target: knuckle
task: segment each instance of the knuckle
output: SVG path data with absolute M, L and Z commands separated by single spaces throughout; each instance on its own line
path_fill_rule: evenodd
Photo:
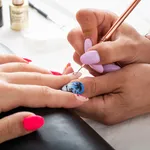
M 87 89 L 87 91 L 90 96 L 94 96 L 96 93 L 96 85 L 97 87 L 96 83 L 95 78 L 90 77 L 86 77 L 82 79 L 82 80 L 84 84 Z M 90 85 L 90 86 L 89 87 L 89 85 Z
M 18 137 L 23 135 L 27 132 L 22 128 L 21 127 L 19 124 L 8 117 L 6 118 L 4 119 L 6 119 L 5 128 L 4 134 L 7 136 L 12 137 L 16 137 L 17 136 Z
M 23 63 L 18 63 L 17 66 L 18 70 L 26 70 L 27 69 L 27 65 Z
M 46 86 L 42 86 L 41 89 L 41 91 L 42 95 L 50 97 L 49 96 L 51 97 L 51 93 L 50 88 Z
M 56 108 L 58 104 L 59 105 L 61 104 L 55 101 L 56 99 L 56 95 L 54 95 L 50 88 L 46 86 L 42 86 L 44 87 L 41 87 L 41 92 L 43 96 L 42 95 L 43 99 L 43 103 L 46 103 L 44 105 L 46 106 L 44 107 L 52 108 Z
M 42 85 L 43 79 L 43 78 L 41 74 L 39 73 L 35 73 L 33 76 L 35 81 L 37 81 L 41 83 Z M 43 84 L 44 84 L 44 83 L 43 82 Z
M 6 135 L 10 135 L 11 136 L 14 132 L 15 128 L 16 129 L 14 125 L 13 128 L 11 122 L 9 118 L 6 118 L 5 127 L 5 131 L 4 131 Z
M 114 58 L 113 48 L 108 44 L 103 45 L 103 48 L 100 48 L 100 51 L 101 61 L 106 64 L 112 62 L 113 62 Z

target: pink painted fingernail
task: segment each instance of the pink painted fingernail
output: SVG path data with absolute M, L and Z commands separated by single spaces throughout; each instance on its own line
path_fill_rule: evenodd
M 91 68 L 99 73 L 103 73 L 104 69 L 102 65 L 90 65 Z
M 29 63 L 33 61 L 27 58 L 22 58 Z
M 80 62 L 81 60 L 82 64 L 90 65 L 99 63 L 100 62 L 100 58 L 99 53 L 95 50 L 91 50 L 93 51 L 89 51 L 85 53 L 80 57 Z
M 88 38 L 87 38 L 84 43 L 84 50 L 86 53 L 88 49 L 92 47 L 92 41 Z
M 85 102 L 89 100 L 89 98 L 83 96 L 78 94 L 75 94 L 75 96 L 77 100 Z
M 34 116 L 29 116 L 25 118 L 24 117 L 23 123 L 23 127 L 24 125 L 25 130 L 29 131 L 33 131 L 38 129 L 42 127 L 44 124 L 44 118 L 40 116 L 36 115 L 32 115 Z
M 63 75 L 61 73 L 54 71 L 50 71 L 51 74 L 58 76 Z
M 104 67 L 104 72 L 107 72 L 105 73 L 110 72 L 116 71 L 121 69 L 120 66 L 113 64 L 110 64 L 102 66 Z

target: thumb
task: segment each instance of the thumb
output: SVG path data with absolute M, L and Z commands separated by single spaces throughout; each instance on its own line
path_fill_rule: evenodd
M 81 78 L 77 80 L 74 80 L 69 83 L 62 88 L 62 90 L 67 92 L 71 92 L 75 94 L 82 94 L 82 96 L 87 97 L 89 98 L 94 97 L 108 93 L 110 93 L 117 92 L 121 85 L 123 81 L 122 81 L 123 79 L 121 71 L 122 70 L 114 72 L 99 76 L 95 77 L 87 77 Z
M 40 116 L 34 115 L 33 113 L 27 112 L 21 112 L 19 113 L 18 113 L 8 116 L 4 118 L 0 119 L 0 143 L 2 143 L 9 140 L 28 134 L 36 130 L 42 126 L 43 126 L 44 122 L 44 118 L 43 118 Z

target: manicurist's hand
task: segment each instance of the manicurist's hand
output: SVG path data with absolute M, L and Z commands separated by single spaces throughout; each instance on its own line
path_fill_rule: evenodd
M 150 64 L 133 64 L 125 67 L 118 71 L 109 73 L 107 74 L 96 77 L 89 77 L 81 78 L 81 79 L 73 81 L 66 86 L 69 87 L 73 87 L 72 91 L 74 92 L 76 88 L 73 85 L 77 83 L 78 80 L 78 86 L 79 85 L 83 85 L 79 88 L 83 87 L 81 91 L 83 96 L 91 98 L 86 103 L 74 110 L 83 117 L 90 118 L 109 125 L 119 123 L 128 119 L 150 112 L 150 91 L 149 93 L 150 87 Z M 65 85 L 63 89 L 67 89 Z
M 129 25 L 125 23 L 122 24 L 111 37 L 108 41 L 101 43 L 99 43 L 101 39 L 107 32 L 115 22 L 116 21 L 118 17 L 114 14 L 110 12 L 100 10 L 90 9 L 85 9 L 78 11 L 76 16 L 78 23 L 79 21 L 80 28 L 73 29 L 68 35 L 68 40 L 75 50 L 74 56 L 74 60 L 79 64 L 87 64 L 86 68 L 94 75 L 98 75 L 97 72 L 99 73 L 115 71 L 121 69 L 119 68 L 132 63 L 150 63 L 150 41 L 145 37 L 139 34 L 134 28 Z M 118 66 L 114 65 L 114 63 L 120 65 Z
M 28 107 L 38 108 L 38 107 L 61 108 L 61 107 L 66 108 L 73 108 L 81 105 L 89 99 L 82 96 L 76 94 L 64 92 L 60 90 L 62 86 L 68 83 L 72 80 L 76 79 L 82 74 L 75 74 L 61 75 L 56 72 L 46 70 L 32 65 L 27 62 L 30 60 L 26 59 L 20 58 L 14 55 L 0 55 L 0 108 L 0 112 L 6 112 L 10 110 L 21 106 Z M 44 119 L 40 116 L 36 116 L 38 115 L 28 112 L 20 112 L 0 119 L 0 143 L 32 132 L 44 125 Z M 65 73 L 72 72 L 71 66 Z

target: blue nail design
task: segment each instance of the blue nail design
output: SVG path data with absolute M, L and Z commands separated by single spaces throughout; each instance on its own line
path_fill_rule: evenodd
M 62 91 L 71 92 L 75 94 L 83 94 L 84 92 L 84 85 L 80 82 L 72 82 L 62 87 Z

